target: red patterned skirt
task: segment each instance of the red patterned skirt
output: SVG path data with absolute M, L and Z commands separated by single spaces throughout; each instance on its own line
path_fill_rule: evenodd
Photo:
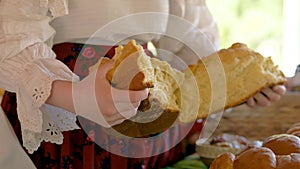
M 89 131 L 80 129 L 72 131 L 64 132 L 64 140 L 62 145 L 58 145 L 46 142 L 43 142 L 38 150 L 32 154 L 28 154 L 38 169 L 121 169 L 144 169 L 160 168 L 164 166 L 169 165 L 181 159 L 186 155 L 194 151 L 194 147 L 187 149 L 191 145 L 188 145 L 186 140 L 181 141 L 168 151 L 161 154 L 145 158 L 128 158 L 111 153 L 94 143 L 95 135 L 101 135 L 101 127 L 95 127 L 96 124 L 85 119 L 80 119 L 80 123 L 78 125 L 87 129 L 91 128 Z M 53 46 L 53 50 L 57 55 L 57 59 L 63 62 L 81 78 L 85 77 L 88 73 L 88 68 L 99 60 L 100 57 L 107 57 L 111 58 L 114 54 L 114 47 L 92 45 L 88 45 L 72 43 L 64 43 Z M 14 93 L 5 92 L 1 105 L 15 131 L 22 145 L 20 124 L 18 120 L 16 109 L 16 97 Z M 174 127 L 167 130 L 170 137 L 165 139 L 172 140 L 172 137 L 177 137 L 178 127 Z M 188 137 L 195 132 L 200 132 L 202 127 L 202 123 L 195 123 L 191 131 L 187 136 Z M 163 144 L 158 143 L 151 148 L 160 148 Z M 110 143 L 114 143 L 114 140 L 109 140 Z M 80 68 L 74 69 L 75 65 Z M 123 148 L 127 148 L 125 144 Z

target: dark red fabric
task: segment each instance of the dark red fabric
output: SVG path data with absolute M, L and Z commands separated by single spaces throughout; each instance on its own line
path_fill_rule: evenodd
M 85 132 L 82 129 L 65 132 L 63 133 L 64 137 L 64 141 L 62 145 L 58 145 L 46 142 L 43 142 L 38 150 L 32 154 L 28 154 L 38 169 L 111 169 L 143 169 L 160 168 L 169 164 L 176 162 L 184 157 L 186 141 L 182 141 L 170 150 L 162 154 L 147 158 L 127 158 L 110 153 L 94 143 L 94 139 L 103 139 L 107 141 L 109 145 L 116 141 L 101 137 L 103 131 L 101 127 L 97 127 L 96 124 L 91 121 L 81 118 L 79 126 L 83 126 L 84 124 L 85 129 L 91 129 Z M 112 58 L 114 54 L 114 47 L 105 46 L 87 45 L 71 43 L 63 43 L 53 47 L 54 52 L 57 54 L 57 59 L 60 60 L 78 75 L 82 78 L 88 74 L 88 68 L 99 60 L 100 57 L 107 57 Z M 16 133 L 22 145 L 20 125 L 18 119 L 16 109 L 16 98 L 14 93 L 5 92 L 1 105 Z M 177 137 L 178 128 L 175 127 L 168 130 L 171 137 Z M 193 128 L 193 132 L 200 132 L 202 125 L 196 123 Z M 157 143 L 153 148 L 158 148 L 166 143 Z M 142 46 L 146 49 L 146 45 Z M 126 149 L 126 145 L 122 148 Z

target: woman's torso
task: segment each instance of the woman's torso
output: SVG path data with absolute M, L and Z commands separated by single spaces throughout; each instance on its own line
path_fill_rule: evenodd
M 167 14 L 169 11 L 169 0 L 78 0 L 74 1 L 69 1 L 69 14 L 65 16 L 55 19 L 52 23 L 52 25 L 57 32 L 54 40 L 54 44 L 65 42 L 67 41 L 72 42 L 85 42 L 87 38 L 93 37 L 93 38 L 98 40 L 91 42 L 95 44 L 108 45 L 113 45 L 118 41 L 127 36 L 131 36 L 135 34 L 145 34 L 134 38 L 143 41 L 148 41 L 158 37 L 156 36 L 142 33 L 144 31 L 161 33 L 165 32 L 167 23 L 167 17 L 165 17 L 161 14 Z M 153 16 L 153 12 L 157 14 L 157 16 Z

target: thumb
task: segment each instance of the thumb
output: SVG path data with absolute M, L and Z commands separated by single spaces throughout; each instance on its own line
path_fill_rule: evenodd
M 114 60 L 111 60 L 107 61 L 107 62 L 103 64 L 100 62 L 100 64 L 98 68 L 98 71 L 102 72 L 100 73 L 101 75 L 99 76 L 105 77 L 108 71 L 111 70 L 114 65 L 115 61 Z

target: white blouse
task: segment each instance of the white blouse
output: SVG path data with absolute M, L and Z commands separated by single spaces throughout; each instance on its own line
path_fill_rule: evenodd
M 184 61 L 189 55 L 194 55 L 185 44 L 176 42 L 170 38 L 160 36 L 173 31 L 168 17 L 157 18 L 149 23 L 142 20 L 134 20 L 134 25 L 129 25 L 122 27 L 115 27 L 115 29 L 106 29 L 104 34 L 96 35 L 94 33 L 106 25 L 111 23 L 121 17 L 133 14 L 141 14 L 141 12 L 171 14 L 189 21 L 193 25 L 188 29 L 182 30 L 184 37 L 191 42 L 193 46 L 200 50 L 203 57 L 211 52 L 207 46 L 212 45 L 216 50 L 218 47 L 218 33 L 214 22 L 203 0 L 71 0 L 68 7 L 67 0 L 0 0 L 0 88 L 17 93 L 17 105 L 18 117 L 21 123 L 22 132 L 23 146 L 31 153 L 38 149 L 42 141 L 49 141 L 53 143 L 61 144 L 63 140 L 62 132 L 77 129 L 76 120 L 76 114 L 68 112 L 62 109 L 45 104 L 46 101 L 50 94 L 52 82 L 56 80 L 78 81 L 78 77 L 71 72 L 64 64 L 55 59 L 56 55 L 51 49 L 53 43 L 67 42 L 85 42 L 92 34 L 97 40 L 90 43 L 105 44 L 116 44 L 120 38 L 132 33 L 142 31 L 151 26 L 159 36 L 155 35 L 147 34 L 135 37 L 141 42 L 153 41 L 160 48 L 166 50 L 181 57 Z M 206 39 L 200 38 L 199 30 L 205 34 Z M 168 61 L 167 53 L 163 54 Z

